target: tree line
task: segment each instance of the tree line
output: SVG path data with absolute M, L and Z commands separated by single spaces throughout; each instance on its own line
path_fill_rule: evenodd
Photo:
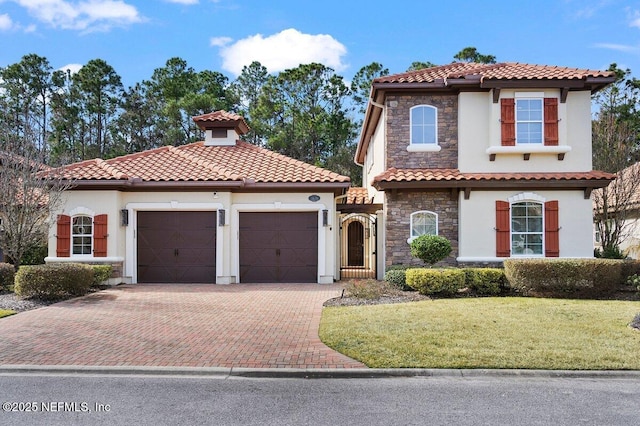
M 234 81 L 219 72 L 210 70 L 196 71 L 182 58 L 170 58 L 163 67 L 155 69 L 150 77 L 126 89 L 116 70 L 103 59 L 91 59 L 76 73 L 54 70 L 47 58 L 34 54 L 27 54 L 19 62 L 0 69 L 0 150 L 9 145 L 37 149 L 46 164 L 56 165 L 96 158 L 105 159 L 167 145 L 183 145 L 203 139 L 202 131 L 192 122 L 191 117 L 222 109 L 243 115 L 252 129 L 245 140 L 300 160 L 350 176 L 356 184 L 360 179 L 360 170 L 353 162 L 357 136 L 368 98 L 371 82 L 374 78 L 389 74 L 388 69 L 375 62 L 360 68 L 350 85 L 331 68 L 317 63 L 306 64 L 271 75 L 258 61 L 246 66 Z M 495 56 L 479 54 L 475 48 L 465 48 L 453 57 L 457 60 L 495 62 Z M 408 70 L 431 66 L 431 62 L 413 62 Z

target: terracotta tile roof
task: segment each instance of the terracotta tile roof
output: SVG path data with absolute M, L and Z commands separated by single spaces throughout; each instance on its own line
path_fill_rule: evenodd
M 239 134 L 246 134 L 250 128 L 242 116 L 222 110 L 219 110 L 214 112 L 193 117 L 193 121 L 203 130 L 214 127 L 222 127 L 235 128 L 240 130 Z
M 615 176 L 609 173 L 599 171 L 581 172 L 559 172 L 537 173 L 462 173 L 456 169 L 404 169 L 390 168 L 381 174 L 375 177 L 373 181 L 374 185 L 382 183 L 435 182 L 473 182 L 490 181 L 497 182 L 548 181 L 578 181 L 591 180 L 596 181 L 613 179 Z
M 369 196 L 367 188 L 361 187 L 352 187 L 347 190 L 345 201 L 344 199 L 343 204 L 373 204 L 373 197 Z
M 398 74 L 385 76 L 374 79 L 374 83 L 431 83 L 441 80 L 446 84 L 446 80 L 453 79 L 488 80 L 583 80 L 589 78 L 605 77 L 606 78 L 614 76 L 613 72 L 555 66 L 537 65 L 509 62 L 493 64 L 465 63 L 456 63 Z
M 338 174 L 238 140 L 236 146 L 205 146 L 202 142 L 176 147 L 168 146 L 106 160 L 97 159 L 80 162 L 54 170 L 52 173 L 71 180 L 80 181 L 129 180 L 147 182 L 229 182 L 235 181 L 257 183 L 348 183 L 350 178 Z

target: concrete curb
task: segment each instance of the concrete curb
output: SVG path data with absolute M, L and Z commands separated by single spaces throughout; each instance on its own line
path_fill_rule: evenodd
M 330 379 L 405 378 L 484 378 L 564 378 L 587 379 L 631 379 L 640 380 L 640 371 L 611 370 L 603 371 L 565 370 L 465 369 L 368 369 L 364 368 L 346 369 L 308 369 L 286 368 L 245 368 L 205 367 L 166 367 L 144 366 L 88 366 L 66 365 L 45 366 L 33 365 L 0 365 L 0 375 L 99 375 L 122 376 L 165 376 L 225 378 L 285 378 Z

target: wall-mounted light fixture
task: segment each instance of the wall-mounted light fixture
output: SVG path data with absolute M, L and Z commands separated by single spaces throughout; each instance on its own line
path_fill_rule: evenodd
M 120 214 L 120 222 L 121 226 L 128 226 L 129 222 L 129 218 L 128 211 L 127 209 L 121 209 Z
M 218 216 L 219 226 L 225 226 L 226 222 L 226 211 L 223 209 L 219 209 L 218 212 Z
M 325 227 L 329 226 L 329 213 L 327 209 L 323 209 L 325 210 L 322 210 L 322 216 L 323 226 Z

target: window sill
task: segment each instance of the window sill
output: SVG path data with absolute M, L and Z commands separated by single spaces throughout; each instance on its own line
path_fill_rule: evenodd
M 505 146 L 491 146 L 485 152 L 490 155 L 490 161 L 494 161 L 496 155 L 523 155 L 523 158 L 526 162 L 531 154 L 538 155 L 557 155 L 559 162 L 563 160 L 565 154 L 571 151 L 571 147 L 566 145 L 552 146 L 536 145 L 531 144 L 527 145 Z
M 440 146 L 436 144 L 411 144 L 406 147 L 408 152 L 438 152 L 441 150 L 441 146 Z
M 68 262 L 72 263 L 75 262 L 79 263 L 88 262 L 104 263 L 113 262 L 120 262 L 124 261 L 124 257 L 95 257 L 91 255 L 85 255 L 83 256 L 77 255 L 69 257 L 45 257 L 45 263 L 50 263 L 57 262 L 55 263 Z

